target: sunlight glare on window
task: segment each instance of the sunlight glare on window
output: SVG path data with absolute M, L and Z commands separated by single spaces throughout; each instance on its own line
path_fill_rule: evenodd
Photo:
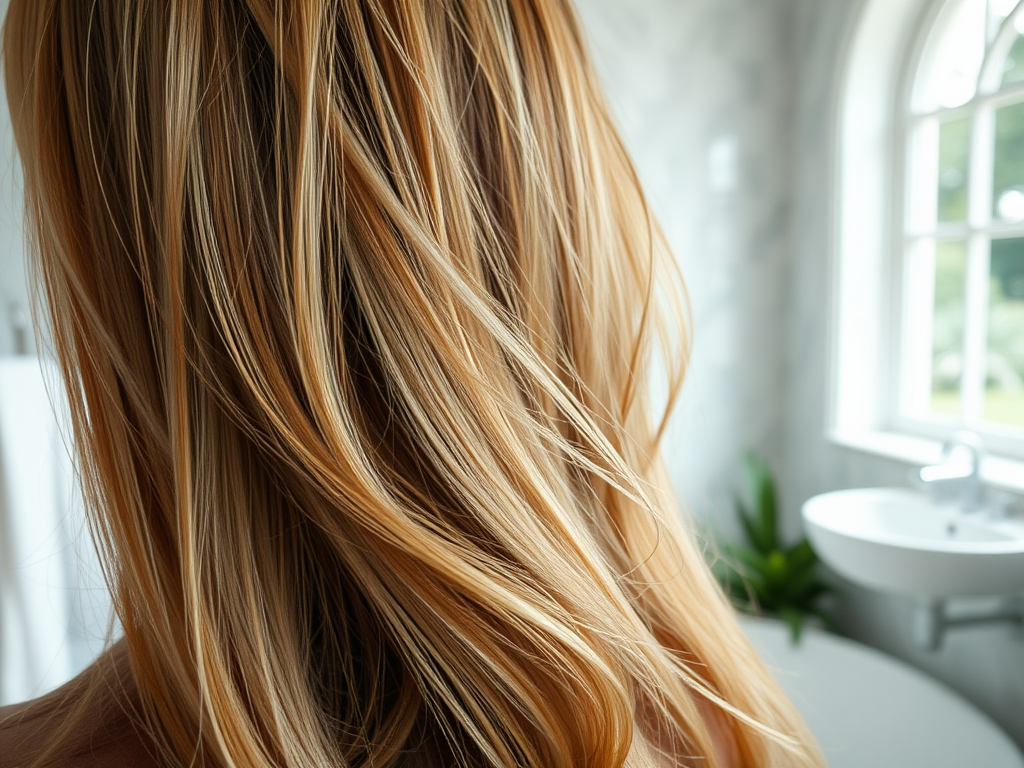
M 945 19 L 944 28 L 934 50 L 932 62 L 924 90 L 922 107 L 928 111 L 936 107 L 955 107 L 965 104 L 974 96 L 977 79 L 984 56 L 986 37 L 986 0 L 958 0 Z
M 1024 428 L 1024 238 L 993 240 L 991 247 L 988 327 L 987 368 L 984 408 L 984 419 L 1004 425 Z
M 932 379 L 930 408 L 933 412 L 957 416 L 960 411 L 960 394 L 963 357 L 965 289 L 967 250 L 965 241 L 949 241 L 936 243 L 934 262 L 934 291 L 932 329 Z
M 997 213 L 1001 219 L 1009 221 L 1024 221 L 1024 193 L 1019 189 L 1010 189 L 1000 195 L 997 202 Z

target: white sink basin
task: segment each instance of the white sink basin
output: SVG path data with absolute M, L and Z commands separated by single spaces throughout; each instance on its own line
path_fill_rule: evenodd
M 822 559 L 842 575 L 861 585 L 892 592 L 933 597 L 1012 594 L 1024 591 L 1024 520 L 992 518 L 987 512 L 963 513 L 953 506 L 937 505 L 924 495 L 910 490 L 880 488 L 847 490 L 818 495 L 805 502 L 802 512 L 809 538 Z

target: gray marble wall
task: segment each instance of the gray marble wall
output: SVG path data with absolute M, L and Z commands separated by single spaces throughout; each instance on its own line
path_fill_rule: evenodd
M 752 447 L 777 460 L 784 430 L 785 326 L 780 322 L 787 300 L 791 172 L 790 139 L 793 94 L 789 52 L 793 42 L 793 3 L 785 0 L 582 0 L 577 4 L 612 105 L 656 211 L 681 264 L 691 295 L 696 334 L 692 363 L 681 405 L 667 444 L 672 474 L 684 501 L 701 519 L 730 530 L 733 486 L 740 452 Z
M 740 450 L 750 447 L 762 452 L 779 473 L 788 533 L 794 535 L 800 530 L 799 505 L 811 495 L 838 488 L 903 484 L 907 466 L 834 446 L 824 437 L 828 380 L 832 115 L 844 39 L 861 0 L 576 0 L 625 137 L 689 282 L 695 319 L 695 356 L 668 448 L 672 474 L 681 500 L 703 520 L 727 534 L 734 530 L 730 499 Z M 1005 628 L 963 630 L 950 635 L 942 651 L 929 655 L 910 645 L 910 602 L 843 584 L 839 610 L 847 633 L 922 668 L 975 702 L 1024 746 L 1024 642 Z

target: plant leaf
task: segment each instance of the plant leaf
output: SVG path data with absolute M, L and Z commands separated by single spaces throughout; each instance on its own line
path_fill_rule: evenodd
M 787 551 L 787 558 L 793 570 L 800 570 L 812 567 L 818 562 L 818 558 L 809 541 L 805 537 Z
M 769 472 L 764 467 L 761 484 L 757 498 L 762 534 L 764 541 L 764 546 L 770 550 L 779 549 L 777 513 L 777 495 L 774 482 Z
M 790 630 L 790 638 L 793 646 L 799 645 L 802 633 L 805 617 L 804 613 L 793 608 L 783 608 L 778 611 L 779 618 L 787 625 Z
M 783 600 L 798 607 L 807 608 L 822 595 L 830 591 L 830 587 L 823 581 L 818 576 L 815 570 L 809 569 L 787 580 L 785 584 Z
M 743 455 L 743 492 L 734 496 L 735 506 L 747 543 L 726 545 L 721 548 L 722 560 L 713 564 L 715 575 L 737 608 L 746 612 L 774 614 L 788 625 L 793 643 L 798 643 L 807 616 L 820 616 L 827 627 L 834 628 L 835 622 L 818 608 L 817 600 L 832 589 L 819 576 L 817 556 L 806 537 L 788 547 L 783 546 L 778 528 L 778 502 L 776 486 L 769 465 L 750 451 Z
M 752 570 L 763 574 L 769 569 L 768 560 L 754 548 L 743 545 L 729 545 L 725 550 L 728 557 L 733 560 L 736 568 L 746 573 Z
M 767 464 L 750 451 L 743 455 L 743 465 L 747 496 L 753 505 L 750 524 L 745 526 L 751 544 L 765 555 L 778 548 L 777 513 L 777 496 L 770 469 Z
M 735 499 L 737 513 L 744 531 L 748 544 L 758 549 L 762 554 L 766 555 L 768 551 L 763 551 L 760 545 L 762 538 L 757 521 L 753 515 L 741 499 L 737 496 Z

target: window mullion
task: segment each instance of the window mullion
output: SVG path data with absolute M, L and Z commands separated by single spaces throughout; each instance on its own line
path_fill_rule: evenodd
M 961 415 L 964 423 L 975 424 L 982 418 L 987 370 L 986 362 L 989 279 L 990 237 L 984 230 L 991 222 L 994 127 L 994 110 L 990 105 L 982 104 L 975 113 L 972 126 L 969 195 L 969 222 L 972 232 L 968 242 L 965 294 L 963 366 L 961 385 Z
M 967 261 L 964 342 L 964 359 L 961 397 L 963 421 L 968 424 L 976 424 L 982 417 L 985 384 L 987 373 L 986 359 L 987 337 L 987 307 L 988 303 L 990 239 L 986 233 L 974 233 L 968 243 Z
M 936 244 L 936 239 L 928 237 L 907 244 L 907 257 L 904 263 L 903 284 L 904 288 L 902 306 L 903 310 L 901 346 L 905 353 L 900 356 L 902 362 L 899 412 L 919 418 L 926 415 L 932 388 L 932 353 Z

